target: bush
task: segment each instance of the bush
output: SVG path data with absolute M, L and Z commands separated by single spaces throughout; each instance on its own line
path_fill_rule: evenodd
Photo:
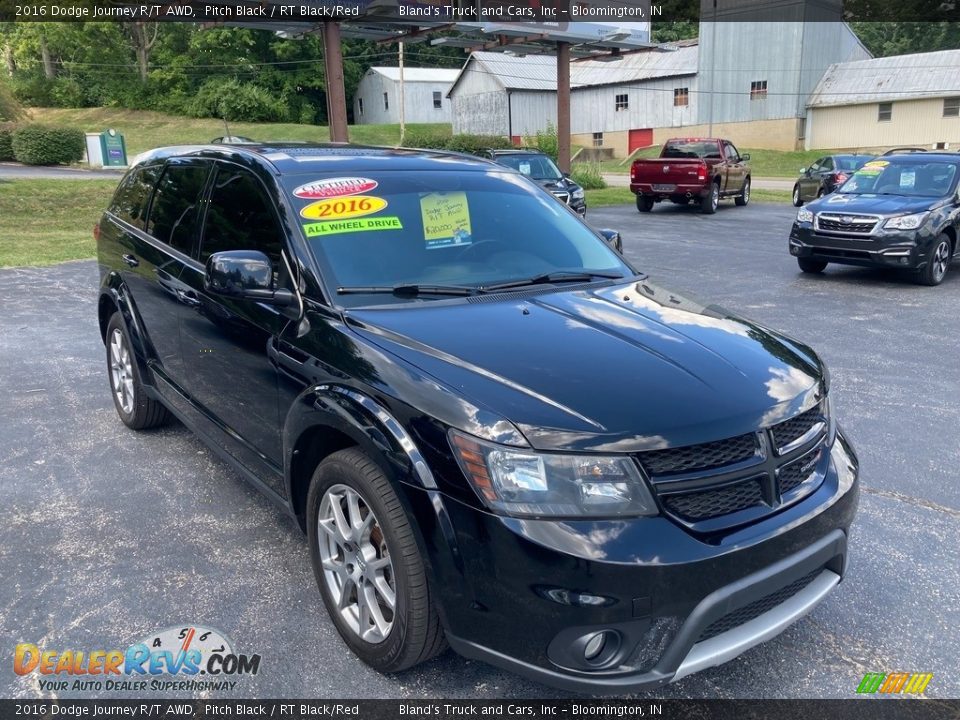
M 537 131 L 535 135 L 524 138 L 524 144 L 529 147 L 534 147 L 548 155 L 556 162 L 558 159 L 558 136 L 556 128 L 553 124 L 548 122 L 545 130 Z
M 0 122 L 17 120 L 21 118 L 23 114 L 19 101 L 15 97 L 12 91 L 8 88 L 4 79 L 0 76 Z
M 607 184 L 603 178 L 598 164 L 588 163 L 574 163 L 571 169 L 571 179 L 585 189 L 599 189 L 606 188 Z
M 270 93 L 255 85 L 232 80 L 211 79 L 205 82 L 200 88 L 190 107 L 190 114 L 196 117 L 209 117 L 234 121 L 259 122 L 281 122 L 287 119 L 286 109 L 281 101 L 274 98 Z
M 415 132 L 407 133 L 404 144 L 409 147 L 446 150 L 477 155 L 481 155 L 487 149 L 500 149 L 512 147 L 509 139 L 503 136 L 464 134 L 450 135 L 440 132 Z
M 0 161 L 10 161 L 15 159 L 13 151 L 12 139 L 14 128 L 12 125 L 6 125 L 0 124 Z
M 82 160 L 84 152 L 85 138 L 84 134 L 80 129 L 49 127 L 38 125 L 25 125 L 17 128 L 13 133 L 12 146 L 14 157 L 19 162 L 32 165 L 42 165 L 65 164 Z

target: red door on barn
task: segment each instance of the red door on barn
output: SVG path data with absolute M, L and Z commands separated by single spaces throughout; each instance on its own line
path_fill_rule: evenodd
M 628 141 L 628 152 L 632 153 L 637 149 L 651 146 L 653 143 L 653 128 L 645 129 L 633 129 L 629 130 Z

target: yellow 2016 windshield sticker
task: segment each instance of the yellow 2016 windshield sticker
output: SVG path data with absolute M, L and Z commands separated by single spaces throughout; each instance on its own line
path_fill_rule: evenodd
M 384 216 L 375 218 L 364 218 L 349 220 L 319 222 L 302 225 L 307 237 L 313 237 L 356 232 L 391 230 L 398 230 L 403 229 L 400 219 L 395 216 Z
M 460 192 L 431 193 L 420 197 L 421 214 L 427 250 L 452 246 L 467 245 L 472 242 L 472 233 L 470 213 L 466 193 Z
M 317 220 L 325 220 L 342 219 L 369 215 L 380 211 L 387 207 L 388 203 L 384 198 L 370 196 L 358 195 L 349 197 L 325 199 L 308 204 L 300 210 L 300 215 L 306 219 Z

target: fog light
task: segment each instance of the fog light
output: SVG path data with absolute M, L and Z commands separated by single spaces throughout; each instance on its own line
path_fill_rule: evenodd
M 586 661 L 591 661 L 598 657 L 602 651 L 604 647 L 606 639 L 606 632 L 602 632 L 594 635 L 586 644 L 584 648 L 584 657 Z

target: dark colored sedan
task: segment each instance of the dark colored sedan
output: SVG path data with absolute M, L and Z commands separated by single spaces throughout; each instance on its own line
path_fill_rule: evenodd
M 800 207 L 806 202 L 816 199 L 833 192 L 836 188 L 844 183 L 855 171 L 874 157 L 869 155 L 830 155 L 820 158 L 807 168 L 801 168 L 799 177 L 792 191 L 792 197 L 794 206 Z
M 587 207 L 584 190 L 566 174 L 562 172 L 553 160 L 543 152 L 531 149 L 518 149 L 516 150 L 489 150 L 487 156 L 496 162 L 519 172 L 535 181 L 581 216 L 586 216 Z
M 802 343 L 664 289 L 634 268 L 580 220 L 514 171 L 464 155 L 336 146 L 274 145 L 163 149 L 148 153 L 128 172 L 98 226 L 99 317 L 113 402 L 123 423 L 137 430 L 177 417 L 290 516 L 305 535 L 322 600 L 347 647 L 378 671 L 399 671 L 429 659 L 447 648 L 561 687 L 610 694 L 654 687 L 728 660 L 777 634 L 814 608 L 839 583 L 847 565 L 847 539 L 858 498 L 858 461 L 830 408 L 828 372 L 815 352 Z M 611 360 L 630 371 L 610 372 Z
M 829 263 L 908 269 L 916 272 L 919 283 L 934 286 L 942 282 L 953 258 L 957 256 L 960 231 L 960 155 L 925 153 L 891 155 L 870 161 L 856 171 L 836 192 L 799 210 L 790 235 L 789 250 L 797 259 L 801 270 L 810 273 L 822 272 Z

